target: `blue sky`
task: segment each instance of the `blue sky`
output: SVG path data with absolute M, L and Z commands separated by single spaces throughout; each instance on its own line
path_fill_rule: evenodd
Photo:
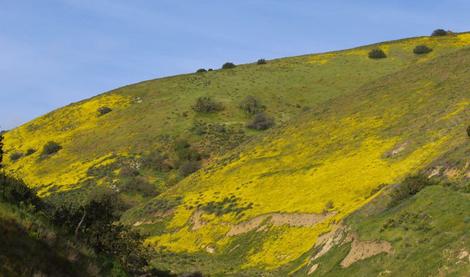
M 342 49 L 381 41 L 428 34 L 438 27 L 458 31 L 470 31 L 470 1 L 463 0 L 447 1 L 376 1 L 252 0 L 186 0 L 0 0 L 0 129 L 11 128 L 61 106 L 131 83 L 164 76 L 192 72 L 201 67 L 217 68 L 226 61 L 241 63 L 251 62 L 259 58 L 273 58 Z

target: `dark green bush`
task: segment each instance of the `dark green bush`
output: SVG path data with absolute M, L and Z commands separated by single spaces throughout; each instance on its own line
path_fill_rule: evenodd
M 271 117 L 266 115 L 265 113 L 257 113 L 253 118 L 247 125 L 247 128 L 258 130 L 265 130 L 270 128 L 274 126 L 274 118 Z
M 190 160 L 188 161 L 184 161 L 181 165 L 179 169 L 179 172 L 181 176 L 185 177 L 195 172 L 201 168 L 201 164 L 200 161 Z
M 428 186 L 435 185 L 438 183 L 430 179 L 423 175 L 417 175 L 408 177 L 400 184 L 395 187 L 391 192 L 391 199 L 390 206 L 394 206 L 398 204 L 402 201 L 416 194 L 424 188 Z
M 376 48 L 377 49 L 373 49 L 368 53 L 368 57 L 372 59 L 380 59 L 385 58 L 387 57 L 385 53 L 382 49 Z
M 413 51 L 414 53 L 419 55 L 420 54 L 426 54 L 431 52 L 432 50 L 432 49 L 425 45 L 419 45 L 415 47 Z
M 192 107 L 193 110 L 200 113 L 209 113 L 216 112 L 220 111 L 224 109 L 222 103 L 214 101 L 209 97 L 199 97 L 196 102 Z
M 11 204 L 18 205 L 22 203 L 25 204 L 31 205 L 37 208 L 43 205 L 40 199 L 33 190 L 32 190 L 22 181 L 6 175 L 4 173 L 0 173 L 0 199 Z
M 268 62 L 264 59 L 259 59 L 257 62 L 258 65 L 263 65 L 267 63 Z
M 431 35 L 432 36 L 444 36 L 448 35 L 448 31 L 447 31 L 443 29 L 437 29 L 433 31 Z
M 61 145 L 53 141 L 49 141 L 44 145 L 42 153 L 43 156 L 51 155 L 56 153 L 62 149 Z
M 29 150 L 28 148 L 25 154 L 25 156 L 29 156 L 35 153 L 36 151 L 37 150 L 33 148 L 29 148 Z
M 3 166 L 3 158 L 4 152 L 3 148 L 4 144 L 3 142 L 4 138 L 2 133 L 0 133 L 0 168 L 4 167 Z
M 231 62 L 226 62 L 228 63 L 223 64 L 222 69 L 232 69 L 236 67 L 236 66 L 235 64 Z
M 101 116 L 105 115 L 106 114 L 111 112 L 112 110 L 112 109 L 106 106 L 105 106 L 98 108 L 98 115 Z
M 207 70 L 203 68 L 201 68 L 197 70 L 196 73 L 202 73 L 207 72 Z
M 470 138 L 470 124 L 467 128 L 466 132 L 467 131 L 468 138 L 469 136 Z
M 10 160 L 14 162 L 18 160 L 24 156 L 23 153 L 15 151 L 16 152 L 11 153 L 9 157 L 10 157 Z
M 208 71 L 213 71 L 213 69 L 211 68 L 209 68 Z
M 266 107 L 256 98 L 252 96 L 246 96 L 240 103 L 239 107 L 243 110 L 246 114 L 253 115 L 260 113 L 264 111 Z

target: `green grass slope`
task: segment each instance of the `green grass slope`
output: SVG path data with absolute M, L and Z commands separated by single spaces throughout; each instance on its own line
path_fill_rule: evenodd
M 470 98 L 469 87 L 470 49 L 465 49 L 421 62 L 374 80 L 351 92 L 312 107 L 311 111 L 303 113 L 289 123 L 241 147 L 187 178 L 155 199 L 129 212 L 126 220 L 148 234 L 148 243 L 154 246 L 173 269 L 193 268 L 223 275 L 262 270 L 272 271 L 302 258 L 312 248 L 322 235 L 332 230 L 336 225 L 375 198 L 380 188 L 401 182 L 406 176 L 420 173 L 454 182 L 459 186 L 469 185 L 469 138 L 466 132 L 470 110 Z M 449 222 L 461 220 L 463 207 L 449 207 L 448 216 L 455 208 L 458 213 Z M 443 197 L 450 197 L 445 202 L 456 198 L 463 204 L 467 196 L 455 196 L 442 192 Z M 391 271 L 398 267 L 397 260 L 390 262 Z M 456 236 L 468 236 L 463 232 L 457 232 Z M 443 229 L 447 219 L 443 218 L 441 224 Z M 437 196 L 429 195 L 423 202 Z M 299 267 L 309 260 L 305 258 Z
M 250 119 L 239 108 L 240 101 L 247 95 L 256 96 L 267 108 L 266 112 L 275 117 L 277 125 L 281 125 L 305 110 L 345 94 L 351 93 L 368 83 L 412 65 L 422 63 L 462 48 L 470 43 L 470 34 L 459 34 L 442 37 L 425 37 L 402 40 L 337 52 L 273 60 L 264 65 L 248 64 L 227 70 L 218 70 L 205 73 L 183 75 L 144 82 L 118 89 L 81 102 L 72 104 L 43 116 L 7 133 L 5 142 L 7 153 L 13 159 L 7 159 L 7 170 L 22 177 L 28 184 L 36 186 L 42 196 L 47 196 L 59 191 L 66 191 L 87 185 L 113 185 L 119 189 L 124 181 L 118 168 L 129 167 L 139 170 L 144 182 L 150 184 L 154 193 L 165 191 L 167 187 L 183 179 L 178 172 L 178 159 L 173 148 L 176 140 L 184 138 L 208 161 L 213 157 L 218 156 L 246 141 L 263 133 L 245 129 L 245 123 Z M 165 153 L 173 169 L 165 172 L 139 169 L 139 158 L 157 150 Z M 198 114 L 190 108 L 200 96 L 209 96 L 225 105 L 224 111 L 211 114 Z M 63 147 L 59 152 L 48 157 L 41 156 L 42 148 L 49 141 L 55 141 Z M 378 46 L 387 53 L 388 59 L 372 60 L 367 57 L 368 50 Z M 412 51 L 415 46 L 424 43 L 435 50 L 425 55 L 415 55 Z M 132 190 L 128 196 L 131 205 L 140 202 L 142 193 Z M 111 108 L 112 112 L 98 117 L 97 109 L 105 106 Z M 195 122 L 208 128 L 205 132 L 194 132 Z

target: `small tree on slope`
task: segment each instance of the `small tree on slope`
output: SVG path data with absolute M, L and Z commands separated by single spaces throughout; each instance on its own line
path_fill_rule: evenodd
M 4 139 L 2 134 L 0 132 L 0 168 L 4 167 L 3 166 L 3 156 L 4 152 L 3 149 L 4 144 L 3 143 L 3 139 Z

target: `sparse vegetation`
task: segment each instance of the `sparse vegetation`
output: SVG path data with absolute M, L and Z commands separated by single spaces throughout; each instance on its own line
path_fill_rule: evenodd
M 237 215 L 241 214 L 244 211 L 252 208 L 254 204 L 250 203 L 242 206 L 240 204 L 240 199 L 232 195 L 231 197 L 227 197 L 220 201 L 213 201 L 206 204 L 201 205 L 198 207 L 204 211 L 204 212 L 214 214 L 218 216 L 221 216 L 225 214 L 233 213 Z
M 448 31 L 447 31 L 443 29 L 437 29 L 433 31 L 431 35 L 432 36 L 444 36 L 448 35 Z
M 214 101 L 209 97 L 199 97 L 196 102 L 192 107 L 193 110 L 200 113 L 211 113 L 220 111 L 224 109 L 224 107 L 222 103 Z
M 230 62 L 225 62 L 227 63 L 223 64 L 222 69 L 232 69 L 236 67 L 236 65 L 234 63 Z
M 58 152 L 62 149 L 62 146 L 56 142 L 52 141 L 49 141 L 44 145 L 42 153 L 42 156 L 45 156 L 52 155 Z
M 426 54 L 432 52 L 432 49 L 425 45 L 419 45 L 414 48 L 413 53 L 420 55 L 421 54 Z
M 134 193 L 138 193 L 146 197 L 153 197 L 157 195 L 158 193 L 155 188 L 155 186 L 148 182 L 144 177 L 140 176 L 134 176 L 134 178 L 130 178 L 124 181 L 122 185 L 120 186 L 119 187 L 121 192 Z
M 248 122 L 247 127 L 248 128 L 256 130 L 266 130 L 274 126 L 275 125 L 274 118 L 273 118 L 269 116 L 264 113 L 258 113 Z
M 98 108 L 98 116 L 102 116 L 111 112 L 112 110 L 112 109 L 106 106 L 105 106 Z
M 382 59 L 387 57 L 385 53 L 382 49 L 376 48 L 377 49 L 373 49 L 368 53 L 368 57 L 372 59 Z
M 246 114 L 250 115 L 254 115 L 263 112 L 266 108 L 258 99 L 250 95 L 244 98 L 241 102 L 239 106 Z

